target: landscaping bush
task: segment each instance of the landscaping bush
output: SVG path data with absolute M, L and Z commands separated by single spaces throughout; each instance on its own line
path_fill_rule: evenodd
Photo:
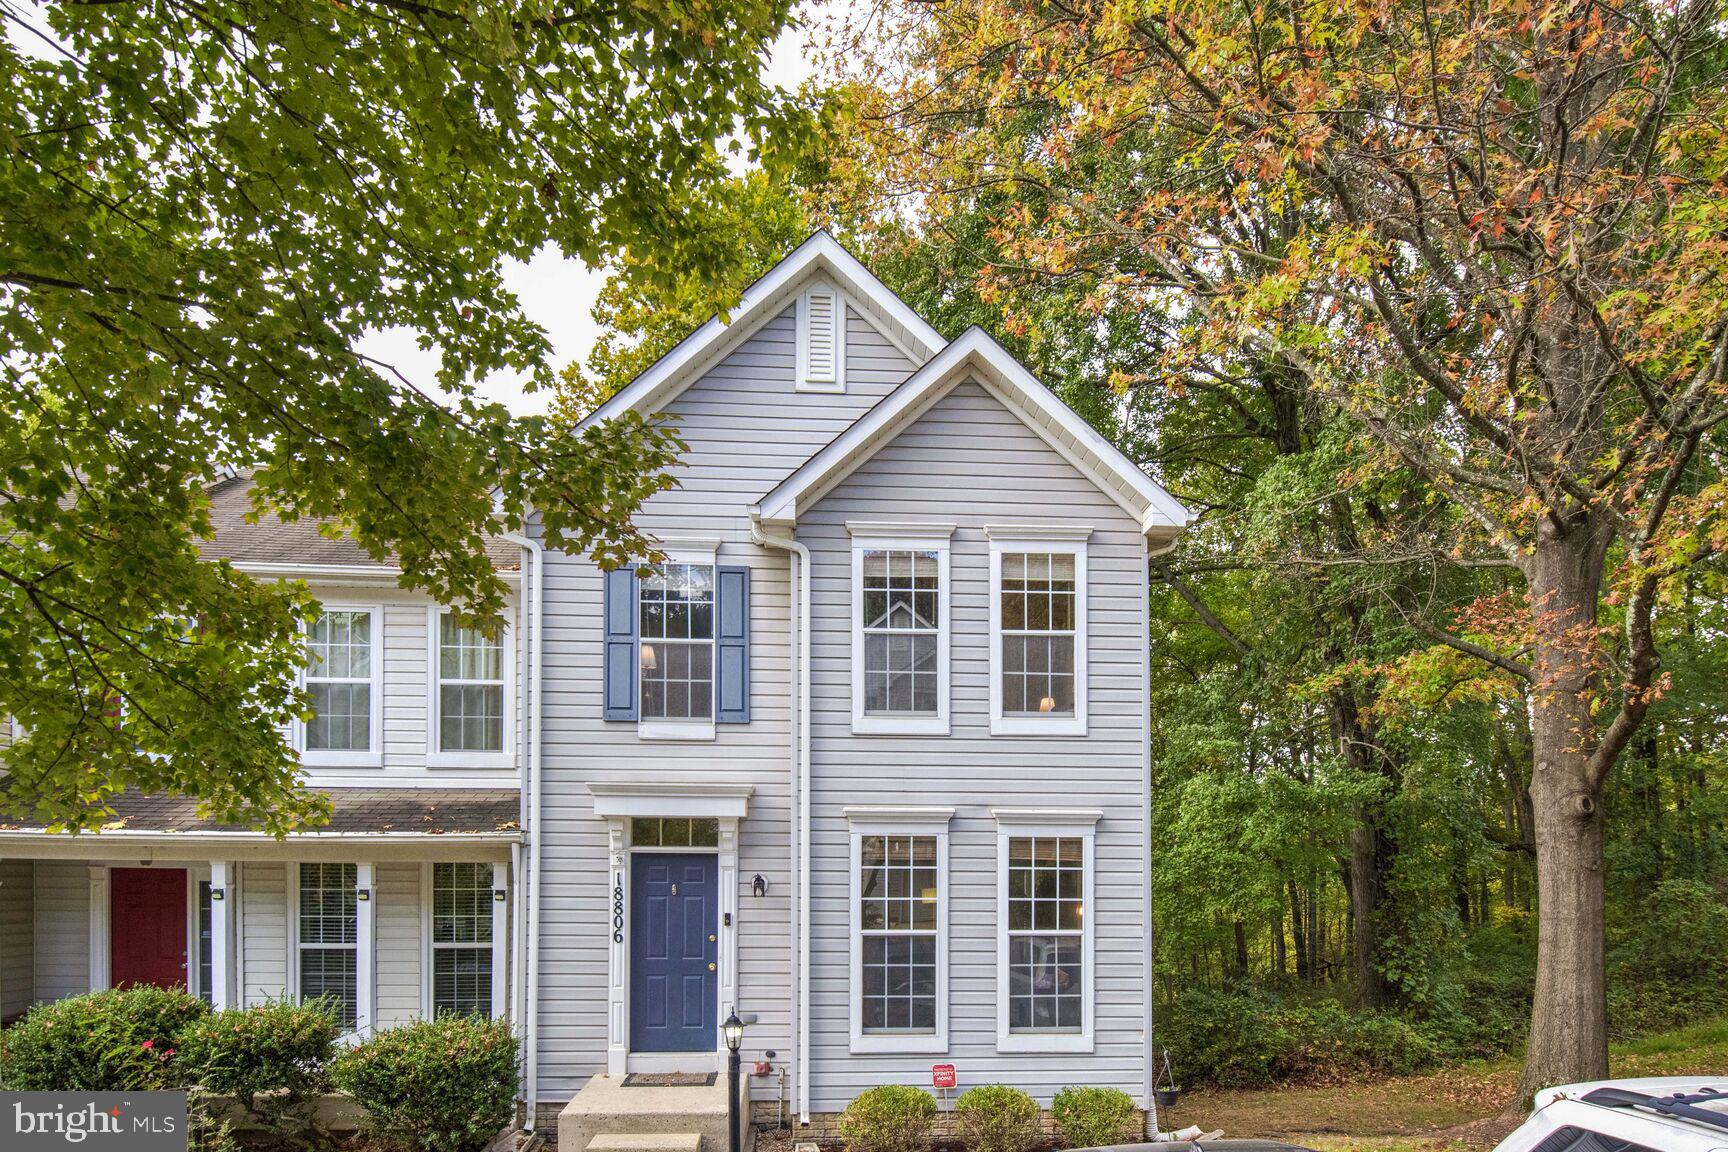
M 920 1088 L 902 1085 L 884 1085 L 867 1090 L 852 1101 L 843 1112 L 839 1123 L 840 1133 L 850 1152 L 921 1152 L 926 1147 L 936 1113 L 935 1100 Z
M 1066 1147 L 1079 1148 L 1137 1142 L 1143 1139 L 1143 1122 L 1131 1096 L 1117 1088 L 1069 1087 L 1061 1090 L 1053 1098 L 1051 1111 Z
M 367 1110 L 366 1135 L 378 1143 L 425 1152 L 468 1152 L 484 1145 L 513 1120 L 518 1064 L 516 1042 L 505 1021 L 486 1021 L 471 1017 L 446 1016 L 381 1032 L 343 1054 L 334 1067 L 335 1083 Z
M 961 1094 L 955 1104 L 955 1115 L 960 1130 L 971 1152 L 1026 1152 L 1043 1142 L 1039 1106 L 1027 1093 L 1012 1087 L 1000 1085 L 984 1085 L 972 1088 Z
M 263 1128 L 292 1141 L 312 1130 L 317 1102 L 330 1088 L 329 1064 L 344 1028 L 332 1004 L 323 1000 L 299 1004 L 283 1001 L 272 1001 L 249 1008 L 214 1013 L 185 1025 L 177 1036 L 178 1060 L 185 1082 L 198 1084 L 208 1094 L 235 1099 Z
M 19 1022 L 5 1031 L 0 1076 L 8 1089 L 18 1091 L 125 1091 L 169 1087 L 177 1082 L 175 1036 L 182 1027 L 209 1014 L 208 1005 L 182 991 L 138 986 L 124 989 L 94 992 L 34 1006 Z

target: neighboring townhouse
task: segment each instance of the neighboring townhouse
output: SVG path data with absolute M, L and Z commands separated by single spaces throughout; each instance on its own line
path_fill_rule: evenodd
M 1120 1087 L 1144 1102 L 1151 1088 L 1147 565 L 1188 522 L 1184 509 L 977 328 L 948 343 L 829 236 L 818 232 L 750 289 L 727 322 L 711 320 L 588 418 L 591 425 L 632 409 L 673 423 L 685 442 L 675 488 L 648 499 L 637 519 L 666 555 L 659 567 L 603 572 L 584 556 L 544 553 L 543 710 L 531 808 L 536 852 L 527 1092 L 542 1127 L 566 1104 L 560 1145 L 580 1151 L 630 1073 L 713 1073 L 725 1067 L 718 1023 L 735 1010 L 747 1024 L 743 1047 L 759 1115 L 785 1100 L 797 1121 L 821 1122 L 876 1083 L 931 1084 L 933 1063 L 955 1064 L 959 1085 L 1016 1084 L 1044 1102 L 1069 1083 Z
M 512 592 L 507 626 L 498 640 L 459 627 L 428 598 L 401 590 L 395 570 L 372 560 L 348 540 L 326 538 L 312 521 L 247 523 L 253 485 L 238 475 L 211 490 L 216 535 L 204 551 L 262 579 L 304 579 L 324 608 L 308 637 L 316 659 L 303 675 L 318 715 L 291 732 L 310 784 L 330 794 L 335 811 L 328 826 L 284 840 L 199 819 L 190 800 L 127 793 L 115 803 L 117 817 L 100 832 L 72 836 L 24 826 L 0 826 L 0 1013 L 9 1020 L 35 1002 L 133 982 L 183 987 L 222 1008 L 273 999 L 332 996 L 356 1036 L 445 1010 L 519 1019 L 513 996 L 525 983 L 512 977 L 516 861 L 521 852 L 522 656 L 516 641 L 520 595 Z M 505 580 L 519 587 L 523 547 L 498 539 L 488 546 Z

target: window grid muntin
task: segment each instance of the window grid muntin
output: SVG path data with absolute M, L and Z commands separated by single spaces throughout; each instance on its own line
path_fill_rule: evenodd
M 639 678 L 641 718 L 645 720 L 708 721 L 713 720 L 715 592 L 713 564 L 676 562 L 642 570 L 640 578 L 639 620 L 640 636 Z
M 308 662 L 305 671 L 306 690 L 312 698 L 315 715 L 304 724 L 304 739 L 306 751 L 369 751 L 372 747 L 373 664 L 372 660 L 373 612 L 368 609 L 325 610 L 307 629 Z
M 1086 842 L 1082 836 L 1010 836 L 1007 853 L 1007 908 L 1008 1022 L 1010 1034 L 1076 1034 L 1083 1031 L 1086 996 L 1084 910 Z
M 925 834 L 870 834 L 859 837 L 859 894 L 857 910 L 861 951 L 860 1026 L 866 1035 L 934 1034 L 938 1021 L 938 949 L 940 884 L 938 836 Z
M 685 817 L 673 818 L 651 817 L 633 817 L 630 828 L 632 847 L 680 848 L 684 847 L 714 848 L 719 846 L 719 820 L 715 818 Z
M 493 1004 L 493 964 L 495 944 L 493 926 L 493 865 L 478 863 L 434 863 L 432 870 L 432 999 L 434 1015 L 457 1014 L 491 1017 Z
M 865 715 L 937 715 L 940 710 L 939 642 L 941 627 L 941 553 L 936 549 L 866 548 L 862 555 L 859 623 L 863 638 L 863 710 Z
M 1001 708 L 1003 716 L 1073 718 L 1076 714 L 1079 598 L 1079 558 L 1071 551 L 1004 551 L 1000 556 L 999 607 L 1001 658 Z M 1042 707 L 1044 698 L 1053 702 L 1049 710 Z
M 304 864 L 299 865 L 299 895 L 297 921 L 299 992 L 302 1003 L 323 996 L 335 997 L 339 1005 L 339 1016 L 345 1026 L 353 1029 L 358 1019 L 358 904 L 357 865 L 340 863 Z
M 499 752 L 504 751 L 506 654 L 501 624 L 497 639 L 489 639 L 480 630 L 460 627 L 451 615 L 441 612 L 439 628 L 438 681 L 438 735 L 440 751 Z

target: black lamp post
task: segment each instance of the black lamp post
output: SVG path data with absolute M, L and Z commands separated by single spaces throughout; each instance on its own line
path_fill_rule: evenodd
M 728 1152 L 740 1152 L 741 1138 L 738 1108 L 740 1084 L 740 1049 L 744 1028 L 744 1024 L 733 1010 L 721 1026 L 721 1033 L 729 1054 L 728 1063 Z

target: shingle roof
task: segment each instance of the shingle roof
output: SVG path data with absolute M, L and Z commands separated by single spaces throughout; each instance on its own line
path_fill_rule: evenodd
M 414 833 L 448 835 L 513 832 L 519 828 L 519 792 L 512 789 L 326 788 L 334 809 L 329 823 L 311 831 L 326 833 Z M 201 819 L 196 813 L 196 801 L 185 797 L 145 794 L 130 790 L 110 803 L 116 814 L 107 829 L 137 832 L 248 832 L 248 827 Z M 21 825 L 0 825 L 0 829 L 17 830 Z
M 215 537 L 202 545 L 201 554 L 208 558 L 247 563 L 310 565 L 376 565 L 380 563 L 347 537 L 332 539 L 318 531 L 326 521 L 307 517 L 290 523 L 266 511 L 255 525 L 245 519 L 252 511 L 253 478 L 249 473 L 242 473 L 208 488 Z M 488 537 L 486 544 L 488 554 L 499 569 L 513 570 L 521 566 L 518 546 L 500 537 Z

